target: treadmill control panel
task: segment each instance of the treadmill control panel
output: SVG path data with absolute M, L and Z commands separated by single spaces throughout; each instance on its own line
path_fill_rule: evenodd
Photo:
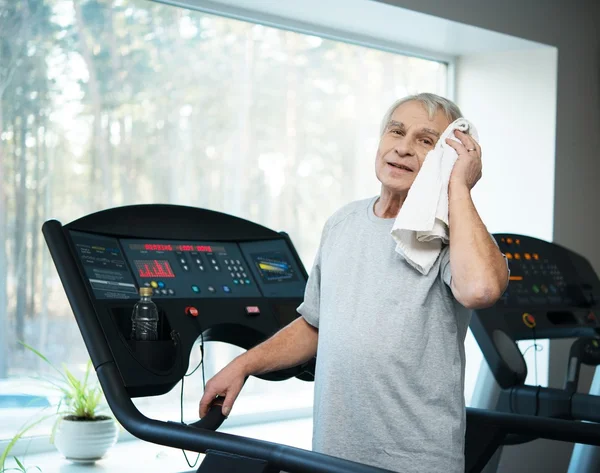
M 74 231 L 70 231 L 78 257 L 96 299 L 137 299 L 140 286 L 153 288 L 153 298 L 183 298 L 190 299 L 224 297 L 230 298 L 251 297 L 303 297 L 305 281 L 292 253 L 284 239 L 250 242 L 180 241 L 115 238 Z
M 572 307 L 589 308 L 595 306 L 598 296 L 598 288 L 593 286 L 597 279 L 594 274 L 588 274 L 580 268 L 580 262 L 573 259 L 573 253 L 565 250 L 559 246 L 533 238 L 524 236 L 502 234 L 495 236 L 500 249 L 505 255 L 508 260 L 511 274 L 509 285 L 499 304 L 510 307 Z

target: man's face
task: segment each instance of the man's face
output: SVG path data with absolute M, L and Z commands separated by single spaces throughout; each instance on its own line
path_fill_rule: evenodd
M 409 101 L 398 107 L 394 112 L 380 140 L 376 158 L 376 176 L 383 186 L 393 193 L 404 193 L 408 191 L 421 167 L 428 152 L 434 148 L 440 136 L 450 123 L 444 114 L 438 111 L 431 121 L 424 106 L 415 101 Z

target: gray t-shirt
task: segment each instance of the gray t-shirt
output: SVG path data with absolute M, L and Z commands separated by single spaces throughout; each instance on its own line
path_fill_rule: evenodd
M 373 213 L 374 197 L 346 205 L 329 218 L 324 228 L 320 245 L 306 288 L 305 299 L 297 310 L 308 322 L 319 329 L 319 337 L 315 383 L 313 449 L 319 452 L 404 473 L 463 473 L 465 424 L 464 377 L 465 360 L 464 343 L 471 313 L 456 301 L 450 289 L 449 247 L 445 247 L 428 275 L 424 276 L 409 265 L 395 250 L 395 243 L 390 233 L 394 219 L 381 219 Z

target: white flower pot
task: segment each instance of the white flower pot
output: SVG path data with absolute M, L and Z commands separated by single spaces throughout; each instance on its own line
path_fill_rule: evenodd
M 60 420 L 55 436 L 54 443 L 59 452 L 66 458 L 71 461 L 79 463 L 93 463 L 103 457 L 107 450 L 116 443 L 118 436 L 118 426 L 113 418 L 93 421 L 69 420 L 64 418 Z

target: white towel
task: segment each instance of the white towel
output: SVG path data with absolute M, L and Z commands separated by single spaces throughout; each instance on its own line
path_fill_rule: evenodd
M 478 142 L 478 135 L 474 126 L 467 119 L 459 118 L 449 125 L 439 139 L 434 149 L 428 153 L 411 187 L 394 223 L 391 234 L 397 244 L 396 251 L 403 256 L 405 260 L 424 275 L 428 273 L 439 255 L 443 244 L 447 244 L 449 240 L 448 233 L 448 187 L 450 175 L 457 158 L 457 152 L 445 142 L 447 137 L 459 141 L 454 134 L 455 128 L 470 135 Z

